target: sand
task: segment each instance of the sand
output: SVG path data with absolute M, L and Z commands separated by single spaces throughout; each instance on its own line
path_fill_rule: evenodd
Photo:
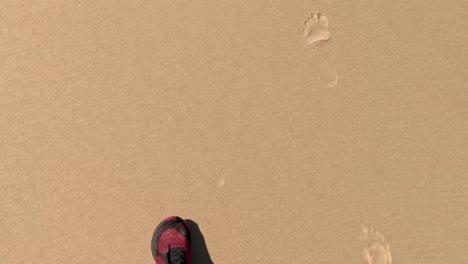
M 395 264 L 468 263 L 468 206 L 467 95 L 467 1 L 386 1 L 382 0 L 328 1 L 136 1 L 31 1 L 3 0 L 0 9 L 0 263 L 151 263 L 150 238 L 158 222 L 170 214 L 194 220 L 203 235 L 210 258 L 214 264 L 251 263 L 385 264 L 390 258 L 382 253 L 378 262 L 368 255 L 385 249 Z M 197 259 L 194 264 L 208 264 Z

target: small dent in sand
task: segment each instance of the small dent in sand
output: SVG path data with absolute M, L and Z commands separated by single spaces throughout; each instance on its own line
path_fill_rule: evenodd
M 334 72 L 334 76 L 331 82 L 329 82 L 329 87 L 333 88 L 334 87 L 338 84 L 338 75 L 336 69 L 334 69 L 333 72 Z
M 323 41 L 327 41 L 330 37 L 330 33 L 328 29 L 328 21 L 327 17 L 319 12 L 315 13 L 311 13 L 310 17 L 305 21 L 304 36 L 308 44 L 313 44 L 317 42 Z
M 225 182 L 225 180 L 223 177 L 220 181 L 219 179 L 218 186 L 219 187 L 220 187 L 224 186 Z

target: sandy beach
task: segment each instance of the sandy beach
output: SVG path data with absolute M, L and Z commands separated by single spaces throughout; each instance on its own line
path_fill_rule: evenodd
M 372 0 L 348 1 L 329 0 L 317 1 L 205 1 L 102 1 L 2 0 L 0 10 L 0 263 L 154 263 L 149 244 L 155 227 L 167 215 L 179 215 L 196 223 L 204 238 L 212 264 L 256 263 L 373 264 L 468 264 L 468 161 L 467 130 L 468 6 L 466 1 L 394 1 Z M 387 253 L 379 261 L 368 258 L 377 246 Z M 211 264 L 198 259 L 192 264 Z

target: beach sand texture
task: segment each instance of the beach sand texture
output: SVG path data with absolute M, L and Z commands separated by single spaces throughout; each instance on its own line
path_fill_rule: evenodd
M 176 215 L 196 221 L 203 235 L 213 264 L 253 263 L 380 264 L 468 264 L 468 185 L 467 116 L 468 52 L 467 1 L 302 0 L 280 1 L 147 1 L 141 0 L 103 1 L 2 0 L 0 10 L 0 263 L 153 263 L 149 244 L 155 227 L 167 215 Z

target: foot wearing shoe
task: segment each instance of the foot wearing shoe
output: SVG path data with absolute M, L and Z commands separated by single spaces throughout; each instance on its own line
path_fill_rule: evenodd
M 190 264 L 190 251 L 191 239 L 190 232 L 184 220 L 179 217 L 173 216 L 167 218 L 160 223 L 154 232 L 151 244 L 152 254 L 156 264 Z

